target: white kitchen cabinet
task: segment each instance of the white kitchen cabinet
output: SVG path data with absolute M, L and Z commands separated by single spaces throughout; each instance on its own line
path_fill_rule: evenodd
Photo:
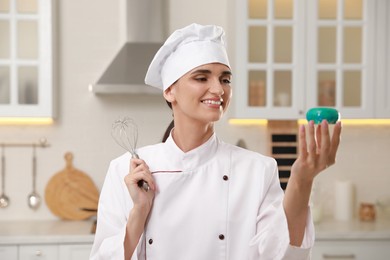
M 0 260 L 39 260 L 43 259 L 56 260 L 80 260 L 89 259 L 89 255 L 93 244 L 94 236 L 91 232 L 91 228 L 95 223 L 92 221 L 72 221 L 50 220 L 43 220 L 41 221 L 0 221 Z
M 235 95 L 235 118 L 292 119 L 304 118 L 306 109 L 317 106 L 326 106 L 338 108 L 343 118 L 373 118 L 381 116 L 374 109 L 375 99 L 381 84 L 376 77 L 375 68 L 376 57 L 384 54 L 376 52 L 376 25 L 385 21 L 376 19 L 377 1 L 361 0 L 315 0 L 311 1 L 297 0 L 236 0 L 237 16 L 236 20 Z
M 60 245 L 59 248 L 59 260 L 74 260 L 89 259 L 90 253 L 92 248 L 92 244 L 78 244 L 76 245 Z
M 75 244 L 22 244 L 16 245 L 0 246 L 0 259 L 9 260 L 75 260 L 88 259 L 92 248 L 92 243 L 79 243 Z
M 330 260 L 343 259 L 368 260 L 366 259 L 375 260 L 388 260 L 390 255 L 390 240 L 344 240 L 339 241 L 335 240 L 336 241 L 317 241 L 312 251 L 312 260 Z
M 234 80 L 235 118 L 254 118 L 275 119 L 283 116 L 287 119 L 298 118 L 304 107 L 304 99 L 298 87 L 303 81 L 304 60 L 299 56 L 297 51 L 304 43 L 304 11 L 302 1 L 285 1 L 281 6 L 274 1 L 260 0 L 262 1 L 248 0 L 242 1 L 236 0 L 236 55 L 234 73 Z
M 17 246 L 11 245 L 9 246 L 0 246 L 0 259 L 15 260 L 19 259 L 18 258 L 18 250 Z
M 377 0 L 377 19 L 378 21 L 376 43 L 377 41 L 376 49 L 376 53 L 377 59 L 376 66 L 377 70 L 375 75 L 378 83 L 378 87 L 375 98 L 375 111 L 378 118 L 390 118 L 390 51 L 388 47 L 390 43 L 390 20 L 389 16 L 390 10 L 390 2 L 386 0 Z
M 58 246 L 56 245 L 52 245 L 39 244 L 35 245 L 23 245 L 19 246 L 19 255 L 18 260 L 57 260 L 58 258 Z
M 53 108 L 53 47 L 52 43 L 53 17 L 53 0 L 26 1 L 16 0 L 9 0 L 5 1 L 0 1 L 0 117 L 53 117 L 54 113 Z

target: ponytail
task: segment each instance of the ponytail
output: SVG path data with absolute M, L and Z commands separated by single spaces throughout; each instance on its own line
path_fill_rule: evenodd
M 165 131 L 164 136 L 163 134 L 162 142 L 165 142 L 169 136 L 172 129 L 173 129 L 174 125 L 174 121 L 173 119 Z

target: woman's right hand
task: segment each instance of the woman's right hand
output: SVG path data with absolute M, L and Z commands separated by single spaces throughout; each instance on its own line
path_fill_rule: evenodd
M 152 207 L 154 197 L 156 189 L 155 182 L 147 164 L 141 159 L 130 159 L 130 168 L 129 173 L 125 176 L 124 180 L 134 205 L 132 209 L 129 213 L 129 217 L 127 221 L 125 239 L 124 243 L 125 259 L 130 259 L 134 253 L 141 236 L 144 231 L 145 223 Z M 142 180 L 146 181 L 150 187 L 147 191 L 141 187 L 138 186 L 138 182 Z
M 135 207 L 136 208 L 143 211 L 149 212 L 152 206 L 155 192 L 156 189 L 153 177 L 151 173 L 147 164 L 141 159 L 131 159 L 130 164 L 130 172 L 126 175 L 124 180 Z M 147 182 L 150 188 L 147 192 L 141 187 L 138 186 L 138 182 L 142 180 Z

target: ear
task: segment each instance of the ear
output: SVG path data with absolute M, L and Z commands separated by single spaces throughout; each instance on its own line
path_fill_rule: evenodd
M 166 100 L 171 103 L 174 101 L 175 101 L 174 88 L 174 86 L 172 85 L 163 92 L 163 95 Z

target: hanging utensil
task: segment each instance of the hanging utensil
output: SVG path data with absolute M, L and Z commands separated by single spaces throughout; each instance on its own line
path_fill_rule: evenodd
M 115 121 L 112 126 L 111 134 L 116 143 L 131 154 L 132 158 L 140 159 L 136 152 L 136 148 L 138 139 L 138 130 L 137 126 L 132 119 L 128 117 L 124 117 Z M 150 190 L 147 182 L 143 180 L 138 181 L 138 186 L 146 191 Z
M 99 197 L 99 191 L 92 179 L 88 174 L 77 168 L 73 165 L 74 155 L 70 152 L 66 152 L 64 158 L 66 163 L 64 168 L 53 175 L 48 182 L 46 186 L 44 196 L 46 205 L 53 214 L 65 220 L 84 220 L 97 215 L 96 214 Z M 83 209 L 90 209 L 88 211 Z
M 5 208 L 9 205 L 10 201 L 8 196 L 6 196 L 5 191 L 5 158 L 4 145 L 2 145 L 1 148 L 1 187 L 0 204 L 0 208 Z
M 41 203 L 41 199 L 40 195 L 36 192 L 36 146 L 34 143 L 33 148 L 32 167 L 32 191 L 28 196 L 28 205 L 31 209 L 35 210 L 38 209 Z

